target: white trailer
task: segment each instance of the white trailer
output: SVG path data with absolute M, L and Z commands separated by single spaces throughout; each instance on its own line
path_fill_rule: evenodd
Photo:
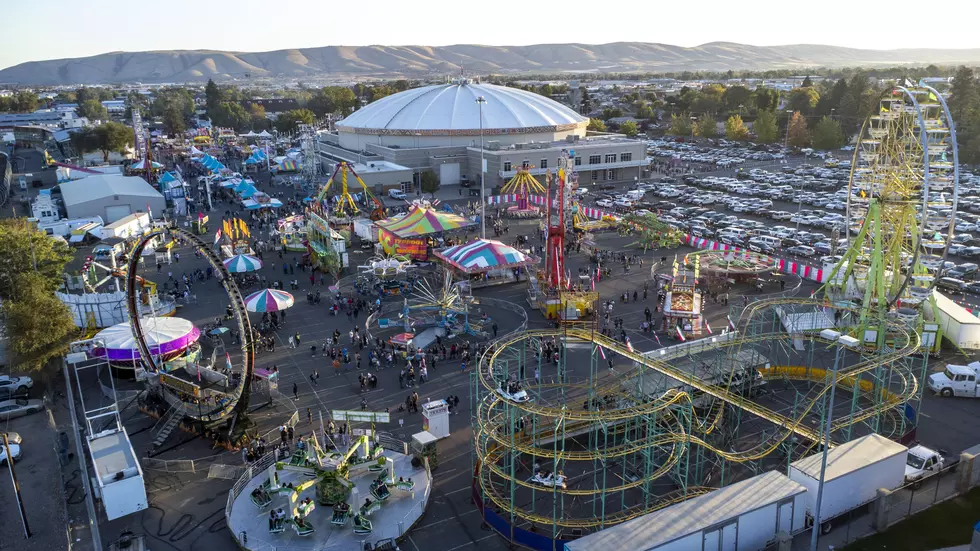
M 605 550 L 628 551 L 761 551 L 773 543 L 780 532 L 791 535 L 805 529 L 806 488 L 778 472 L 769 472 L 671 506 L 565 544 L 565 551 L 586 551 Z
M 355 218 L 353 222 L 354 233 L 364 241 L 373 242 L 378 242 L 378 228 L 371 220 L 364 218 Z
M 828 454 L 820 512 L 821 532 L 826 533 L 832 529 L 834 518 L 875 500 L 879 488 L 894 489 L 904 484 L 907 450 L 905 446 L 876 434 L 872 434 L 840 445 L 830 450 Z M 816 453 L 792 463 L 789 469 L 789 478 L 807 487 L 806 511 L 811 523 L 816 504 L 821 469 L 822 453 Z
M 934 292 L 938 313 L 938 322 L 942 329 L 943 335 L 959 348 L 970 350 L 980 349 L 980 320 L 963 307 L 938 292 Z

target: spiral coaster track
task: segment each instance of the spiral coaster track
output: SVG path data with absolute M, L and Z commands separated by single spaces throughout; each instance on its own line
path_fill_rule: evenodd
M 812 388 L 791 414 L 778 412 L 737 390 L 735 361 L 723 380 L 708 380 L 678 367 L 673 360 L 648 357 L 596 332 L 576 327 L 515 332 L 494 342 L 493 350 L 481 358 L 474 383 L 479 398 L 474 411 L 474 494 L 489 525 L 513 542 L 540 549 L 551 548 L 572 534 L 608 527 L 709 491 L 711 473 L 702 473 L 694 463 L 722 459 L 730 465 L 758 462 L 795 441 L 809 450 L 823 439 L 812 418 L 819 417 L 832 383 L 855 394 L 850 414 L 837 415 L 831 425 L 832 442 L 848 439 L 851 426 L 888 415 L 920 394 L 918 375 L 901 360 L 920 349 L 919 335 L 898 322 L 887 324 L 896 346 L 870 356 L 857 352 L 858 360 L 838 369 L 835 381 L 830 370 L 801 368 L 768 370 L 767 375 L 806 381 Z M 812 308 L 830 308 L 823 300 L 773 298 L 751 302 L 738 317 L 738 337 L 712 347 L 730 359 L 746 347 L 793 346 L 792 341 L 802 339 L 813 349 L 835 346 L 817 333 L 794 337 L 774 326 L 767 331 L 746 331 L 763 318 L 774 309 L 791 305 Z M 632 362 L 639 377 L 654 376 L 680 383 L 640 398 L 625 389 L 623 373 L 607 374 L 595 357 L 615 354 Z M 537 381 L 523 370 L 532 370 L 529 351 L 551 338 L 563 344 L 555 378 Z M 734 419 L 745 414 L 771 427 L 757 439 L 736 439 L 723 436 Z M 574 349 L 591 349 L 592 372 L 588 378 L 573 378 L 564 370 L 565 355 L 575 354 Z M 515 380 L 526 381 L 529 400 L 518 400 L 506 383 Z M 887 387 L 870 386 L 866 378 L 885 368 L 889 371 Z M 528 463 L 544 461 L 552 475 L 535 476 Z M 900 436 L 905 430 L 900 419 L 891 425 Z M 842 314 L 859 315 L 860 310 L 841 308 Z M 605 407 L 586 406 L 599 397 Z
M 138 278 L 139 261 L 146 246 L 155 238 L 169 234 L 178 235 L 192 244 L 207 260 L 217 275 L 230 301 L 233 313 L 241 338 L 242 365 L 240 371 L 241 375 L 237 385 L 231 393 L 227 394 L 228 400 L 221 405 L 210 410 L 199 410 L 197 404 L 193 407 L 185 407 L 185 415 L 193 419 L 206 423 L 218 422 L 228 419 L 242 419 L 246 416 L 251 390 L 251 381 L 254 371 L 254 340 L 244 301 L 235 281 L 213 249 L 195 235 L 176 226 L 172 226 L 165 229 L 157 230 L 143 236 L 137 243 L 130 254 L 127 273 L 127 293 L 126 302 L 131 326 L 144 368 L 149 372 L 155 374 L 160 372 L 160 365 L 150 351 L 138 309 L 139 291 Z M 176 395 L 170 395 L 173 400 L 181 401 Z

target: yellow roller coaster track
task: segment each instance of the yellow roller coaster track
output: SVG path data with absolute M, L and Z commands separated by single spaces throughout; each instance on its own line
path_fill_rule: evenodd
M 804 421 L 832 385 L 827 370 L 813 368 L 779 367 L 764 370 L 764 377 L 804 380 L 823 384 L 794 419 L 778 413 L 726 389 L 724 385 L 711 384 L 666 362 L 644 356 L 584 327 L 571 326 L 558 329 L 524 331 L 496 341 L 492 353 L 481 358 L 479 372 L 481 384 L 490 392 L 477 408 L 476 449 L 480 464 L 480 483 L 485 495 L 498 507 L 531 522 L 568 528 L 591 528 L 619 523 L 693 496 L 692 490 L 670 501 L 660 498 L 653 508 L 629 508 L 608 515 L 603 519 L 556 519 L 518 507 L 498 491 L 499 482 L 505 481 L 535 490 L 575 496 L 613 493 L 637 487 L 669 472 L 687 449 L 677 444 L 697 444 L 731 462 L 743 462 L 761 459 L 774 451 L 792 434 L 800 435 L 814 445 L 821 440 L 821 432 L 804 425 Z M 612 410 L 570 410 L 567 406 L 553 407 L 532 402 L 515 403 L 500 395 L 494 375 L 494 363 L 503 351 L 524 340 L 554 337 L 593 343 L 633 361 L 638 365 L 681 382 L 690 388 L 748 412 L 786 430 L 743 451 L 722 450 L 687 431 L 669 408 L 692 398 L 687 392 L 672 389 L 650 402 Z M 514 477 L 497 464 L 511 451 L 562 461 L 595 461 L 624 456 L 649 448 L 671 446 L 670 454 L 653 474 L 618 486 L 601 489 L 568 489 L 555 487 L 543 491 L 540 485 Z M 903 346 L 837 370 L 836 385 L 869 394 L 876 393 L 873 382 L 861 379 L 861 374 L 889 365 L 899 376 L 900 391 L 881 389 L 873 405 L 838 420 L 831 427 L 835 431 L 881 414 L 894 414 L 895 408 L 917 394 L 919 382 L 912 373 L 903 372 L 898 360 L 917 352 L 921 343 L 918 335 L 895 323 L 887 322 L 889 330 Z M 548 436 L 558 437 L 562 426 L 566 434 L 597 422 L 608 426 L 654 413 L 662 415 L 656 422 L 674 428 L 655 437 L 594 450 L 572 451 L 550 449 L 533 445 L 535 441 Z M 742 310 L 736 326 L 748 327 L 756 316 L 768 309 L 783 305 L 814 307 L 828 307 L 826 300 L 782 298 L 755 301 Z M 554 429 L 548 428 L 543 433 L 512 435 L 504 433 L 514 416 L 500 408 L 514 408 L 519 415 L 528 414 L 555 419 Z M 718 344 L 717 349 L 792 338 L 783 332 L 745 337 Z M 715 408 L 709 414 L 711 419 L 700 420 L 691 410 L 692 422 L 699 433 L 709 434 L 721 421 L 723 409 Z M 836 344 L 815 334 L 791 337 L 831 346 Z M 613 385 L 598 387 L 593 396 L 608 392 L 621 393 L 618 380 Z M 550 384 L 541 387 L 587 388 L 581 384 Z M 836 308 L 859 313 L 857 309 Z

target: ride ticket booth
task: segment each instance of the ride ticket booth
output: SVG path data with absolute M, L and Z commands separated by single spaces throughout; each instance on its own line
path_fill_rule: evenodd
M 448 405 L 445 400 L 440 399 L 425 403 L 421 406 L 423 418 L 423 431 L 427 431 L 437 439 L 448 437 L 450 435 L 448 418 L 449 416 Z

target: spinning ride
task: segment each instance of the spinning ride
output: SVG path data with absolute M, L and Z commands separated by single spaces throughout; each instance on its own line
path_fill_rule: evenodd
M 895 86 L 881 98 L 876 111 L 863 125 L 852 163 L 847 206 L 848 246 L 823 288 L 828 299 L 836 303 L 861 304 L 860 322 L 854 325 L 854 336 L 870 347 L 880 348 L 892 339 L 880 326 L 887 317 L 898 317 L 923 333 L 923 346 L 937 352 L 941 336 L 933 293 L 952 239 L 958 203 L 958 156 L 955 133 L 945 101 L 932 87 Z
M 230 301 L 230 312 L 241 336 L 241 364 L 236 370 L 231 364 L 230 356 L 228 360 L 234 385 L 223 398 L 212 403 L 197 402 L 192 405 L 184 401 L 184 395 L 171 386 L 160 384 L 160 389 L 165 400 L 173 406 L 183 408 L 183 415 L 205 423 L 232 420 L 228 430 L 229 441 L 235 444 L 242 434 L 234 428 L 242 429 L 248 424 L 242 421 L 246 419 L 254 370 L 254 343 L 245 303 L 234 279 L 212 247 L 202 241 L 194 234 L 176 226 L 147 233 L 134 245 L 127 271 L 127 307 L 130 319 L 130 327 L 143 367 L 149 375 L 148 380 L 153 384 L 162 383 L 165 375 L 161 361 L 154 353 L 148 340 L 149 328 L 144 326 L 144 320 L 140 318 L 138 303 L 139 286 L 137 273 L 140 255 L 149 242 L 155 238 L 167 234 L 181 237 L 193 246 L 208 262 L 216 274 Z
M 541 208 L 529 204 L 530 195 L 534 193 L 543 195 L 547 193 L 546 188 L 529 172 L 533 168 L 526 159 L 513 177 L 501 187 L 501 194 L 516 194 L 516 206 L 507 207 L 506 211 L 507 217 L 518 218 L 535 218 L 541 216 Z
M 310 203 L 309 207 L 313 212 L 322 217 L 329 212 L 329 207 L 325 201 L 339 174 L 340 191 L 333 206 L 334 215 L 338 218 L 350 218 L 360 213 L 357 203 L 350 193 L 348 186 L 348 173 L 350 173 L 361 187 L 364 197 L 363 204 L 371 206 L 370 220 L 382 220 L 385 216 L 385 210 L 383 204 L 370 191 L 364 182 L 354 171 L 352 164 L 345 162 L 339 162 L 331 176 L 317 195 Z
M 167 361 L 181 355 L 200 338 L 200 330 L 187 320 L 173 317 L 147 317 L 140 321 L 149 328 L 143 335 L 151 354 L 163 361 Z M 104 349 L 98 353 L 105 356 L 112 364 L 139 362 L 140 351 L 129 322 L 124 322 L 105 329 L 98 333 L 94 340 L 104 344 Z

